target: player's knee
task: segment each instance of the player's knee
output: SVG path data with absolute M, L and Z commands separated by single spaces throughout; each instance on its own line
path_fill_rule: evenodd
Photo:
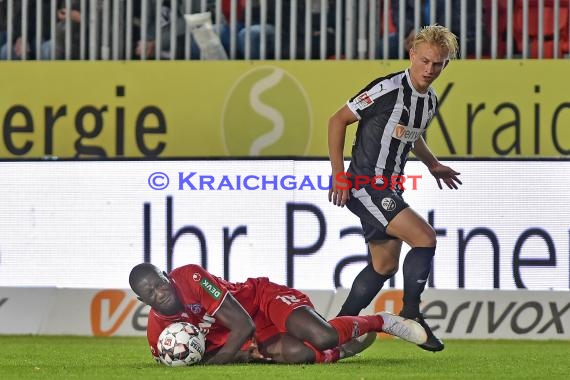
M 384 262 L 380 262 L 378 263 L 374 262 L 373 265 L 375 272 L 383 276 L 392 276 L 398 272 L 399 268 L 398 262 L 394 261 L 386 261 Z
M 435 231 L 432 229 L 431 228 L 430 233 L 426 234 L 426 238 L 425 236 L 427 246 L 426 244 L 425 246 L 428 247 L 436 247 L 437 243 L 437 239 Z
M 436 234 L 433 228 L 428 224 L 421 233 L 417 234 L 412 242 L 411 247 L 436 247 L 437 243 L 437 239 Z

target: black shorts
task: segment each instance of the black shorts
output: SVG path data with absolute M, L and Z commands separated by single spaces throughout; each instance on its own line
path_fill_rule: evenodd
M 377 240 L 396 239 L 396 238 L 386 233 L 386 226 L 396 215 L 409 206 L 404 200 L 401 191 L 388 189 L 384 190 L 378 190 L 369 185 L 365 185 L 358 190 L 352 188 L 350 198 L 346 205 L 349 210 L 359 217 L 361 222 L 364 233 L 365 241 Z

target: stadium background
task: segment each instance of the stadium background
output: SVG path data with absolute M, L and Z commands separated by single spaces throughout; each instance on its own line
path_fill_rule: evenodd
M 0 258 L 0 334 L 144 335 L 145 311 L 128 289 L 127 275 L 131 266 L 146 259 L 166 269 L 194 261 L 233 281 L 260 274 L 311 292 L 322 314 L 332 315 L 346 294 L 345 289 L 362 266 L 366 250 L 358 231 L 359 223 L 344 210 L 331 210 L 324 190 L 179 190 L 175 186 L 158 192 L 149 187 L 149 175 L 161 171 L 176 179 L 179 172 L 209 175 L 328 175 L 326 128 L 328 116 L 351 95 L 377 76 L 407 67 L 407 60 L 355 60 L 176 61 L 2 62 L 0 108 L 3 123 L 0 150 L 3 180 Z M 568 339 L 570 324 L 570 227 L 567 220 L 568 156 L 570 152 L 569 104 L 564 81 L 569 63 L 564 59 L 463 59 L 452 63 L 435 85 L 443 106 L 425 137 L 436 155 L 460 168 L 465 185 L 457 192 L 439 191 L 418 162 L 411 162 L 407 173 L 423 174 L 417 193 L 409 190 L 410 203 L 434 224 L 440 235 L 440 248 L 424 304 L 442 338 Z M 368 310 L 398 309 L 401 278 L 397 276 L 390 289 L 382 293 Z M 284 127 L 281 139 L 273 141 L 266 135 L 277 125 Z M 74 305 L 74 313 L 61 313 L 62 305 Z M 247 99 L 255 89 L 258 95 L 256 106 Z M 286 236 L 296 236 L 288 246 Z

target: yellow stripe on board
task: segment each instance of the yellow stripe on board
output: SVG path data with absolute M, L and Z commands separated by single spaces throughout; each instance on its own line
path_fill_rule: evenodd
M 141 157 L 282 156 L 327 157 L 327 119 L 353 95 L 375 78 L 407 67 L 408 61 L 367 61 L 155 62 L 0 62 L 0 114 L 2 118 L 0 152 L 1 158 L 40 158 L 48 155 L 66 158 Z M 440 113 L 428 129 L 427 140 L 435 154 L 446 157 L 558 157 L 570 155 L 570 99 L 567 94 L 566 80 L 569 64 L 565 60 L 453 61 L 434 85 L 440 99 Z M 348 157 L 356 129 L 355 125 L 349 128 L 345 152 Z

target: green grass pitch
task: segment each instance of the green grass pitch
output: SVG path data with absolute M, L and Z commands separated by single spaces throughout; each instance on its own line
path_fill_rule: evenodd
M 293 379 L 297 380 L 330 379 L 338 380 L 343 379 L 470 379 L 570 379 L 570 341 L 504 341 L 446 340 L 446 350 L 439 353 L 426 352 L 415 346 L 401 341 L 379 340 L 359 356 L 333 364 L 313 365 L 274 365 L 252 364 L 217 366 L 200 366 L 177 368 L 170 368 L 156 364 L 152 361 L 144 337 L 114 337 L 108 338 L 32 336 L 0 336 L 1 347 L 0 364 L 0 379 L 76 379 L 80 378 L 123 379 L 217 379 L 266 380 Z

